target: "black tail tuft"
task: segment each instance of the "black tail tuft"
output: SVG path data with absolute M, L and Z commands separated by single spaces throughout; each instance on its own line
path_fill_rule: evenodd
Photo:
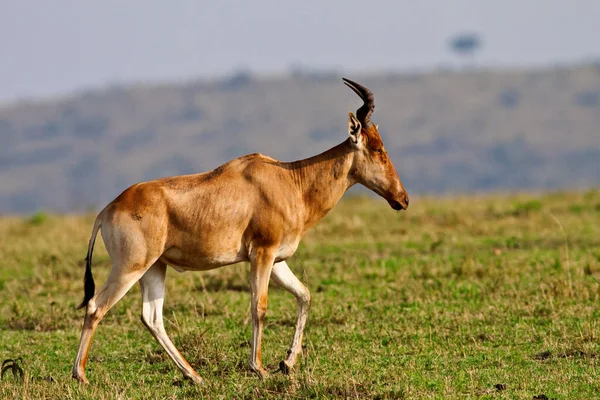
M 84 297 L 77 309 L 85 308 L 88 304 L 88 303 L 93 297 L 95 293 L 95 285 L 91 269 L 92 259 L 92 255 L 90 251 L 86 257 L 86 267 L 84 277 Z

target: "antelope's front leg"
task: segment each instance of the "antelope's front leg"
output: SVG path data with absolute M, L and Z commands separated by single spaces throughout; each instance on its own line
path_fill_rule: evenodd
M 268 374 L 262 365 L 261 347 L 263 323 L 267 308 L 267 301 L 269 280 L 274 261 L 274 256 L 272 251 L 264 249 L 257 249 L 251 260 L 250 282 L 251 288 L 251 303 L 252 325 L 252 340 L 250 366 L 252 370 L 261 378 L 265 378 Z
M 272 276 L 274 281 L 296 297 L 298 306 L 296 327 L 293 339 L 289 349 L 287 358 L 281 361 L 279 367 L 284 374 L 288 374 L 295 364 L 298 356 L 302 351 L 302 343 L 303 333 L 306 323 L 310 306 L 311 297 L 309 291 L 293 273 L 285 261 L 282 261 L 275 264 L 272 271 Z

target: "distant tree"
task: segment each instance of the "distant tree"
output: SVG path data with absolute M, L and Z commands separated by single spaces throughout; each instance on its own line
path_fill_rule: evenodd
M 72 135 L 84 139 L 98 139 L 104 136 L 108 132 L 110 125 L 110 119 L 104 116 L 96 116 L 86 117 L 78 116 L 72 120 Z
M 502 106 L 506 109 L 510 109 L 517 108 L 519 105 L 521 98 L 520 92 L 518 90 L 511 88 L 506 88 L 499 94 L 499 101 Z
M 592 108 L 598 107 L 600 104 L 600 90 L 586 90 L 576 94 L 576 102 L 579 106 L 583 107 Z
M 18 142 L 18 133 L 16 129 L 14 129 L 13 124 L 10 120 L 6 119 L 0 119 L 0 137 L 2 141 L 2 145 L 0 148 L 0 154 L 8 153 L 10 148 L 12 151 L 12 144 Z
M 253 81 L 253 76 L 251 71 L 245 69 L 241 69 L 235 72 L 230 76 L 225 78 L 220 82 L 219 87 L 222 90 L 226 90 L 233 91 L 241 89 L 246 87 L 250 85 Z
M 301 64 L 292 64 L 289 69 L 291 77 L 295 78 L 306 79 L 316 82 L 334 81 L 338 79 L 341 74 L 339 70 L 334 68 L 330 69 L 317 69 L 304 66 Z
M 456 54 L 460 57 L 469 61 L 469 62 L 473 62 L 473 58 L 475 54 L 482 46 L 482 42 L 479 36 L 475 33 L 462 33 L 452 37 L 449 42 L 450 49 Z
M 142 148 L 146 146 L 152 142 L 156 136 L 156 131 L 150 127 L 146 127 L 146 128 L 134 131 L 130 131 L 122 134 L 116 138 L 115 145 L 115 151 L 120 154 L 126 154 L 136 149 Z
M 182 122 L 194 122 L 202 120 L 204 116 L 204 112 L 199 107 L 192 103 L 186 104 L 178 117 Z

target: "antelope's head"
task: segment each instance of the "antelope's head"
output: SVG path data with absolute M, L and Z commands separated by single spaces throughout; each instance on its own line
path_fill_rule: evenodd
M 349 87 L 363 100 L 364 104 L 357 110 L 356 116 L 350 111 L 348 122 L 348 131 L 350 138 L 350 142 L 355 152 L 354 162 L 351 172 L 355 180 L 387 200 L 391 207 L 395 210 L 407 209 L 409 203 L 409 199 L 394 166 L 389 158 L 376 125 L 371 122 L 371 115 L 374 110 L 374 95 L 369 89 L 353 81 L 343 78 L 344 83 Z

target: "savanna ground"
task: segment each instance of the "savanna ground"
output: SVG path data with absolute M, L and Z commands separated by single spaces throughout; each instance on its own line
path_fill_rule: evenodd
M 590 399 L 600 395 L 600 191 L 574 193 L 448 198 L 413 198 L 408 211 L 396 213 L 381 199 L 352 198 L 344 201 L 306 237 L 289 264 L 311 290 L 313 302 L 306 333 L 304 354 L 291 376 L 275 373 L 262 382 L 248 370 L 251 330 L 246 263 L 208 272 L 180 274 L 171 269 L 167 272 L 166 328 L 176 345 L 205 380 L 205 386 L 195 387 L 186 381 L 140 322 L 141 298 L 138 284 L 106 315 L 94 338 L 87 370 L 91 385 L 78 385 L 70 376 L 84 313 L 75 309 L 82 296 L 83 260 L 94 216 L 64 216 L 2 217 L 0 221 L 0 360 L 22 357 L 23 382 L 19 382 L 8 369 L 0 383 L 0 398 L 102 399 L 107 398 L 455 398 Z M 271 285 L 263 346 L 263 361 L 273 371 L 285 355 L 293 334 L 296 306 L 292 295 Z M 99 286 L 111 267 L 100 238 L 95 249 L 93 272 Z

